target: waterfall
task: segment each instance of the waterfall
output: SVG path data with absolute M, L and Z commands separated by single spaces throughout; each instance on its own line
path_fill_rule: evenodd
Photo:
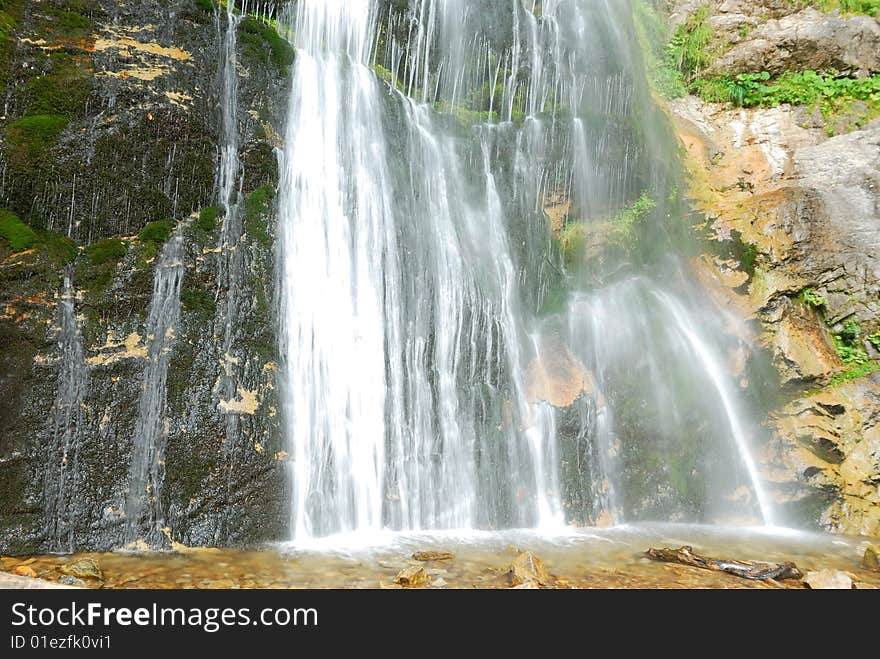
M 166 400 L 167 396 L 167 374 L 180 314 L 180 295 L 184 272 L 185 241 L 184 232 L 189 225 L 188 221 L 179 223 L 157 257 L 152 297 L 148 310 L 145 330 L 147 354 L 138 406 L 125 507 L 125 539 L 127 543 L 141 539 L 159 543 L 164 522 L 161 500 L 161 489 L 164 478 L 164 454 L 167 436 Z
M 662 130 L 655 126 L 625 3 L 548 0 L 524 1 L 409 0 L 408 4 L 360 0 L 298 0 L 288 19 L 297 50 L 280 172 L 278 263 L 279 336 L 291 501 L 291 535 L 296 542 L 334 533 L 457 528 L 557 527 L 574 517 L 564 502 L 574 478 L 589 494 L 583 520 L 625 522 L 636 508 L 619 452 L 628 412 L 618 396 L 619 371 L 646 365 L 615 349 L 618 340 L 648 338 L 645 311 L 627 306 L 644 298 L 636 282 L 651 281 L 645 265 L 608 249 L 608 256 L 589 258 L 586 249 L 570 264 L 553 251 L 551 236 L 572 229 L 600 234 L 620 212 L 631 221 L 619 231 L 634 232 L 627 206 L 650 192 L 661 206 L 673 193 Z M 673 415 L 683 413 L 682 392 L 664 385 L 661 354 L 676 353 L 694 366 L 680 377 L 705 384 L 722 413 L 701 406 L 696 425 L 710 426 L 718 456 L 732 446 L 768 519 L 746 431 L 714 345 L 695 323 L 700 311 L 677 306 L 679 292 L 657 287 L 654 305 L 663 342 L 647 376 Z M 563 437 L 573 423 L 534 391 L 529 375 L 542 360 L 550 337 L 583 368 L 583 393 L 570 402 L 578 417 L 573 441 Z M 546 319 L 549 299 L 562 286 L 580 292 L 565 296 L 565 311 Z M 655 251 L 672 242 L 660 222 L 647 241 Z M 693 474 L 676 472 L 669 478 L 684 491 Z M 702 505 L 673 513 L 700 517 Z M 658 451 L 675 445 L 670 431 Z
M 73 285 L 73 263 L 65 267 L 63 278 L 63 290 L 58 300 L 60 331 L 58 340 L 60 357 L 60 369 L 53 416 L 53 436 L 44 484 L 46 532 L 50 548 L 56 551 L 74 551 L 74 527 L 72 519 L 75 512 L 71 507 L 77 493 L 79 453 L 84 422 L 83 415 L 83 404 L 88 388 L 88 370 L 85 361 L 81 335 L 75 312 L 75 291 Z

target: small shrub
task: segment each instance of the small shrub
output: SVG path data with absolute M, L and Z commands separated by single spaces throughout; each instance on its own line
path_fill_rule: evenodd
M 806 288 L 800 293 L 799 298 L 805 305 L 815 310 L 820 310 L 827 307 L 827 299 L 817 293 L 811 288 Z

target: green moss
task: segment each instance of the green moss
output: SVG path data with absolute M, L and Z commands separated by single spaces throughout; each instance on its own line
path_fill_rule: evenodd
M 12 252 L 20 252 L 29 249 L 38 239 L 37 235 L 32 228 L 25 224 L 13 213 L 9 211 L 0 209 L 0 237 L 7 242 Z
M 125 257 L 128 251 L 128 246 L 123 240 L 114 238 L 108 238 L 89 245 L 83 250 L 91 265 L 96 266 L 101 266 L 110 263 L 115 263 Z
M 171 220 L 153 221 L 138 232 L 138 239 L 142 242 L 151 242 L 161 244 L 167 241 L 172 235 L 174 225 Z
M 48 157 L 49 151 L 59 140 L 62 133 L 69 123 L 67 117 L 56 115 L 35 115 L 24 117 L 8 125 L 7 136 L 8 157 L 11 165 L 16 169 L 25 171 L 44 167 L 49 164 Z
M 48 58 L 50 65 L 47 73 L 31 79 L 27 86 L 29 101 L 26 115 L 53 115 L 74 118 L 80 115 L 92 91 L 92 77 L 89 71 L 79 62 L 66 53 L 55 53 Z
M 221 208 L 217 206 L 212 206 L 202 209 L 193 225 L 196 229 L 205 233 L 211 233 L 216 229 L 218 218 L 222 212 Z
M 45 247 L 51 260 L 60 268 L 74 260 L 78 253 L 77 247 L 73 240 L 59 233 L 43 230 L 37 230 L 38 243 Z
M 213 0 L 195 0 L 196 7 L 204 11 L 209 12 L 213 12 L 216 6 Z
M 587 228 L 585 224 L 581 222 L 568 222 L 559 233 L 559 242 L 564 264 L 567 270 L 572 270 L 576 268 L 581 264 L 583 260 L 586 241 Z
M 294 62 L 295 52 L 292 46 L 271 26 L 261 21 L 251 17 L 245 17 L 240 24 L 239 42 L 245 56 L 267 64 L 270 63 L 283 72 Z
M 181 292 L 181 302 L 184 308 L 187 312 L 197 314 L 209 318 L 214 316 L 216 309 L 216 305 L 214 297 L 211 293 L 202 289 L 194 288 L 184 288 Z
M 274 196 L 274 188 L 270 186 L 264 186 L 255 190 L 244 200 L 244 227 L 247 234 L 256 241 L 265 245 L 271 244 L 272 240 L 268 227 L 267 219 Z

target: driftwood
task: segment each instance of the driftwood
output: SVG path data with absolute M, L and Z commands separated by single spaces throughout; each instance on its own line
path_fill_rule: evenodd
M 745 579 L 762 580 L 771 580 L 796 579 L 804 577 L 802 573 L 793 562 L 778 564 L 748 561 L 728 560 L 710 558 L 694 554 L 690 546 L 685 546 L 678 549 L 668 548 L 650 548 L 644 553 L 652 560 L 673 563 L 715 571 L 722 571 Z

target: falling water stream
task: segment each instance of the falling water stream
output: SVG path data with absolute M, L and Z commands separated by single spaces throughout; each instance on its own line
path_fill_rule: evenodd
M 169 240 L 164 245 L 156 260 L 152 298 L 148 309 L 145 332 L 146 364 L 143 374 L 125 504 L 125 540 L 130 543 L 140 539 L 154 543 L 161 541 L 164 518 L 161 501 L 161 488 L 164 478 L 164 455 L 168 429 L 166 411 L 168 370 L 181 309 L 180 295 L 184 272 L 184 257 L 186 244 L 184 232 L 190 220 L 178 224 Z
M 47 468 L 44 485 L 47 526 L 47 535 L 54 551 L 73 551 L 74 545 L 73 502 L 77 492 L 79 454 L 83 431 L 83 404 L 88 388 L 88 371 L 86 366 L 83 345 L 75 308 L 76 297 L 73 281 L 74 267 L 70 263 L 64 270 L 62 292 L 58 300 L 60 326 L 58 339 L 61 364 L 53 417 L 53 440 L 46 464 Z
M 279 313 L 286 427 L 291 481 L 291 535 L 296 543 L 335 533 L 374 534 L 385 528 L 401 530 L 532 527 L 558 528 L 570 520 L 621 522 L 651 513 L 678 519 L 715 519 L 722 500 L 769 523 L 769 508 L 750 451 L 750 438 L 713 324 L 700 316 L 720 312 L 659 282 L 664 278 L 624 259 L 589 279 L 554 256 L 548 226 L 561 233 L 569 223 L 597 226 L 647 190 L 660 199 L 670 194 L 663 140 L 640 102 L 647 98 L 625 6 L 610 2 L 508 1 L 412 0 L 402 12 L 369 0 L 298 0 L 288 18 L 297 50 L 281 166 L 279 213 Z M 707 433 L 690 466 L 673 469 L 658 491 L 672 503 L 647 506 L 635 501 L 623 473 L 637 448 L 627 442 L 623 395 L 640 400 L 620 372 L 653 391 L 644 423 L 659 430 L 653 445 L 674 462 L 693 431 Z M 563 474 L 566 422 L 548 401 L 533 395 L 529 375 L 551 335 L 584 367 L 587 386 L 577 402 L 578 477 Z M 542 313 L 562 270 L 569 290 L 562 313 Z M 568 489 L 588 489 L 581 517 L 570 510 Z

